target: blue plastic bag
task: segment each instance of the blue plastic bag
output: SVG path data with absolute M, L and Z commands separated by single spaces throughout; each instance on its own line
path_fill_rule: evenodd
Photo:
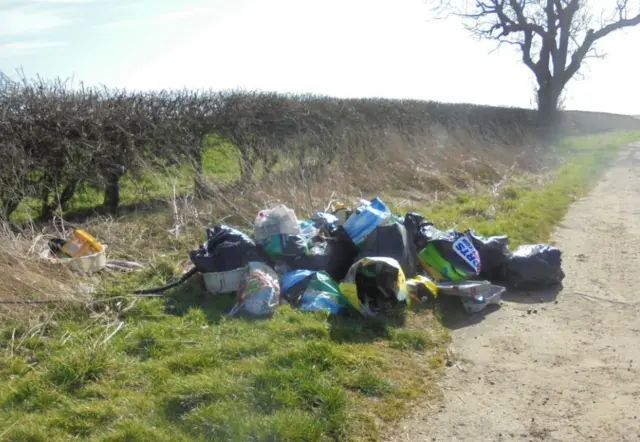
M 309 270 L 295 270 L 286 273 L 282 278 L 280 284 L 283 295 L 292 287 L 311 275 L 316 272 Z
M 370 201 L 363 201 L 361 205 L 357 207 L 356 211 L 348 218 L 344 225 L 344 229 L 355 244 L 360 245 L 370 233 L 392 216 L 391 212 L 385 204 L 377 197 Z
M 307 270 L 295 270 L 284 275 L 281 282 L 282 291 L 282 295 L 290 304 L 304 311 L 313 311 L 324 310 L 332 314 L 338 313 L 342 308 L 348 304 L 348 300 L 343 296 L 336 282 L 325 272 L 321 271 L 319 272 Z
M 324 310 L 332 314 L 337 314 L 340 310 L 342 308 L 336 300 L 335 296 L 327 293 L 308 289 L 303 294 L 300 303 L 300 309 L 304 311 L 313 311 Z

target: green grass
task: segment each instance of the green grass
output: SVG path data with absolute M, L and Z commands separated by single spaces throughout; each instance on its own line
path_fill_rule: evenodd
M 572 152 L 582 152 L 595 150 L 599 150 L 610 147 L 625 145 L 640 138 L 640 131 L 632 131 L 630 132 L 611 132 L 588 136 L 589 137 L 579 136 L 567 137 L 563 139 L 559 146 L 559 151 Z
M 448 334 L 433 311 L 399 311 L 382 318 L 365 320 L 356 315 L 335 317 L 301 312 L 282 305 L 271 319 L 227 318 L 234 297 L 206 295 L 195 278 L 164 299 L 111 300 L 95 310 L 80 308 L 61 310 L 34 329 L 17 320 L 0 324 L 0 440 L 23 441 L 69 440 L 144 441 L 220 440 L 225 441 L 298 441 L 377 440 L 385 424 L 391 423 L 405 414 L 411 401 L 419 397 L 437 397 L 438 389 L 435 382 L 442 371 Z M 473 228 L 484 234 L 507 233 L 514 244 L 546 240 L 553 225 L 558 223 L 572 201 L 584 194 L 620 145 L 640 136 L 636 133 L 570 140 L 557 149 L 567 160 L 558 169 L 535 180 L 524 178 L 511 181 L 496 195 L 459 195 L 456 200 L 425 207 L 422 213 L 441 227 Z M 183 251 L 168 250 L 152 269 L 125 275 L 104 275 L 99 296 L 105 298 L 127 294 L 133 288 L 161 285 Z
M 0 428 L 7 429 L 9 440 L 56 440 L 75 436 L 87 440 L 269 440 L 347 440 L 357 430 L 364 440 L 376 438 L 376 419 L 390 420 L 403 411 L 401 403 L 435 387 L 429 380 L 429 362 L 448 341 L 447 335 L 428 313 L 397 313 L 388 318 L 373 320 L 303 313 L 284 306 L 269 320 L 224 317 L 232 304 L 233 298 L 206 299 L 196 284 L 190 284 L 169 300 L 140 300 L 125 307 L 111 306 L 125 326 L 109 340 L 105 340 L 117 326 L 113 323 L 97 321 L 88 313 L 75 312 L 73 316 L 61 316 L 42 336 L 32 337 L 19 328 L 12 342 L 7 342 L 14 330 L 6 327 L 0 364 Z M 149 284 L 149 275 L 130 276 L 128 284 Z M 117 294 L 123 287 L 119 282 L 104 295 Z M 37 360 L 37 365 L 27 365 L 26 357 Z
M 557 149 L 559 155 L 564 157 L 566 161 L 550 173 L 540 176 L 524 176 L 507 181 L 503 187 L 495 193 L 473 194 L 462 194 L 456 197 L 455 201 L 446 201 L 424 208 L 420 211 L 436 225 L 445 228 L 456 228 L 462 230 L 472 226 L 477 232 L 486 235 L 507 234 L 512 247 L 522 244 L 548 240 L 553 228 L 561 221 L 570 205 L 579 197 L 586 195 L 620 147 L 640 138 L 640 131 L 635 132 L 603 134 L 589 137 L 574 137 L 566 139 Z

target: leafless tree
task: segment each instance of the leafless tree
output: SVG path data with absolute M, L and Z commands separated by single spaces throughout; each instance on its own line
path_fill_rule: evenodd
M 445 0 L 436 5 L 437 14 L 455 15 L 462 18 L 468 30 L 478 37 L 496 41 L 500 45 L 504 44 L 515 45 L 522 54 L 522 61 L 534 74 L 537 84 L 537 103 L 540 121 L 544 125 L 554 122 L 557 114 L 560 97 L 570 79 L 574 77 L 588 58 L 603 56 L 597 51 L 596 43 L 614 31 L 640 25 L 640 6 L 631 4 L 632 0 L 617 0 L 606 10 L 599 14 L 595 7 L 595 1 L 583 0 L 476 0 L 469 2 L 465 0 Z

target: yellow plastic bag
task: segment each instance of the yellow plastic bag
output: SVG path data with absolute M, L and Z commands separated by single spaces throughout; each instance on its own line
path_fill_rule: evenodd
M 437 299 L 438 295 L 438 289 L 436 283 L 427 277 L 422 275 L 417 275 L 417 276 L 406 281 L 409 298 L 413 302 L 418 303 L 432 299 Z
M 352 306 L 366 317 L 375 315 L 376 313 L 403 302 L 410 303 L 406 283 L 406 278 L 398 261 L 392 258 L 384 257 L 365 257 L 353 264 L 349 270 L 344 280 L 339 286 L 340 290 Z

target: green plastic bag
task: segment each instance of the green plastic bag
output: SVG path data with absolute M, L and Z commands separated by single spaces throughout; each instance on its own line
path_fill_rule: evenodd
M 286 273 L 283 277 L 281 282 L 283 297 L 293 306 L 305 311 L 310 311 L 325 310 L 332 314 L 336 314 L 345 306 L 350 304 L 340 290 L 337 283 L 332 279 L 330 275 L 323 271 L 297 270 Z

